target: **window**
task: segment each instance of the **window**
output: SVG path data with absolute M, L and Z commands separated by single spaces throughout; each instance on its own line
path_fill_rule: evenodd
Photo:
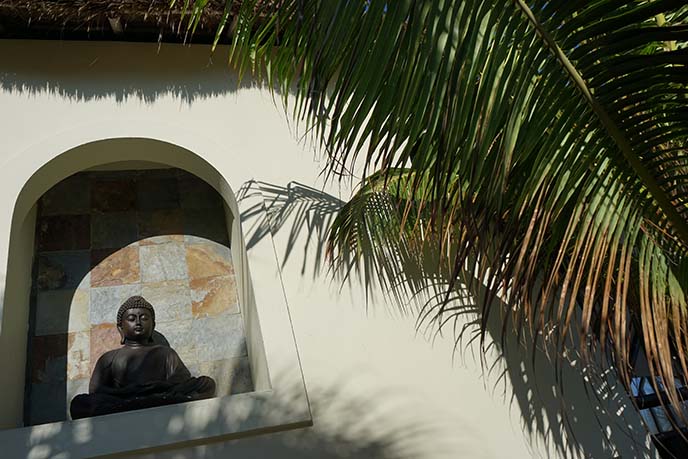
M 641 416 L 649 429 L 654 444 L 663 459 L 683 458 L 688 457 L 688 441 L 683 436 L 688 437 L 688 430 L 677 414 L 676 407 L 670 405 L 660 381 L 655 382 L 660 393 L 656 391 L 650 376 L 641 376 L 633 378 L 631 386 L 631 393 L 639 410 Z M 684 401 L 682 407 L 684 414 L 688 412 L 688 388 L 677 377 L 675 385 Z M 674 427 L 679 426 L 681 433 Z M 668 406 L 668 411 L 664 408 Z

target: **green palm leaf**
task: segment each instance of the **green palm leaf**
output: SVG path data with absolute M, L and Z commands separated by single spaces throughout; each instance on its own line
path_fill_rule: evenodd
M 230 61 L 240 69 L 259 72 L 285 96 L 295 90 L 294 116 L 304 121 L 330 158 L 330 174 L 344 174 L 363 163 L 363 184 L 335 223 L 331 239 L 334 258 L 348 271 L 360 267 L 375 273 L 404 300 L 421 289 L 405 270 L 425 273 L 429 283 L 436 278 L 423 268 L 424 253 L 432 249 L 444 265 L 445 293 L 423 312 L 442 318 L 459 272 L 468 267 L 489 289 L 482 307 L 482 331 L 491 313 L 491 297 L 500 296 L 513 311 L 507 323 L 560 356 L 568 339 L 574 337 L 587 356 L 598 342 L 628 387 L 632 377 L 631 334 L 639 334 L 656 385 L 672 388 L 674 379 L 688 376 L 688 313 L 685 290 L 688 283 L 688 152 L 685 147 L 688 136 L 688 8 L 683 0 L 629 1 L 462 1 L 442 0 L 348 1 L 242 1 Z M 679 404 L 676 390 L 668 390 L 670 402 Z M 202 5 L 195 5 L 191 18 L 202 13 Z

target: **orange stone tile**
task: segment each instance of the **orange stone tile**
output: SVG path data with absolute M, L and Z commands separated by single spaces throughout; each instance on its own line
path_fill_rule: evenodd
M 91 287 L 99 287 L 112 286 L 135 283 L 140 281 L 140 271 L 138 246 L 121 248 L 115 251 L 107 250 L 92 250 Z
M 192 303 L 192 313 L 194 317 L 207 317 L 216 316 L 225 313 L 233 314 L 239 312 L 236 291 L 236 285 L 234 276 L 224 276 L 220 277 L 215 277 L 190 280 Z
M 186 245 L 186 257 L 189 275 L 189 279 L 200 279 L 209 277 L 224 276 L 233 276 L 234 272 L 229 253 L 229 249 L 221 244 L 205 243 L 201 244 Z
M 120 341 L 120 336 L 114 323 L 110 323 L 106 324 L 100 324 L 91 327 L 90 336 L 90 362 L 89 377 L 92 372 L 99 357 L 109 350 L 115 349 L 121 346 Z

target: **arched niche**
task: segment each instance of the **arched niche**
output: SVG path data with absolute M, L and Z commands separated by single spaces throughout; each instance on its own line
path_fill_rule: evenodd
M 36 226 L 37 202 L 49 189 L 71 175 L 87 170 L 98 169 L 121 170 L 174 167 L 192 174 L 212 186 L 223 199 L 233 248 L 231 254 L 236 276 L 237 292 L 247 338 L 248 353 L 256 391 L 270 388 L 262 336 L 255 308 L 251 307 L 253 295 L 248 269 L 245 245 L 239 219 L 239 210 L 236 195 L 221 173 L 198 154 L 168 142 L 144 138 L 115 138 L 90 142 L 70 149 L 52 159 L 35 172 L 25 183 L 16 200 L 11 225 L 1 328 L 0 345 L 12 352 L 0 352 L 0 366 L 3 370 L 3 392 L 0 396 L 2 427 L 17 427 L 22 425 L 25 398 L 28 393 L 26 386 L 27 336 L 27 324 L 29 320 L 31 277 L 31 263 L 34 253 L 34 230 Z

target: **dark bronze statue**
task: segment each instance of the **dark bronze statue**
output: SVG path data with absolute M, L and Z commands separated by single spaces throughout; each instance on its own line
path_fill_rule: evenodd
M 89 386 L 89 393 L 77 395 L 71 402 L 70 411 L 73 420 L 88 417 L 209 398 L 215 396 L 215 381 L 207 376 L 193 377 L 176 352 L 168 346 L 155 344 L 152 338 L 155 325 L 155 313 L 152 305 L 139 295 L 128 299 L 119 309 L 117 315 L 117 327 L 122 339 L 122 347 L 107 352 L 100 357 L 94 369 Z

